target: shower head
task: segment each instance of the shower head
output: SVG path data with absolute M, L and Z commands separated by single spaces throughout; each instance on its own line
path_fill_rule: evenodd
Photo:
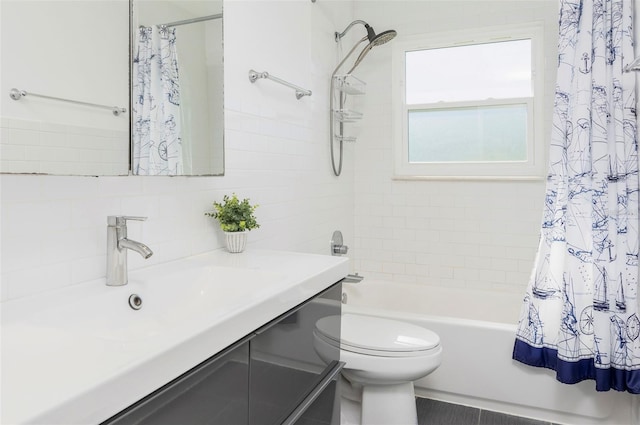
M 372 27 L 365 23 L 365 27 L 367 31 L 367 37 L 370 43 L 373 47 L 381 45 L 386 43 L 393 39 L 398 33 L 394 30 L 388 30 L 376 35 Z
M 369 38 L 370 42 L 373 46 L 373 47 L 381 45 L 386 43 L 390 41 L 397 36 L 397 32 L 394 30 L 388 30 L 374 36 L 373 39 Z
M 336 43 L 356 24 L 360 24 L 364 26 L 367 32 L 367 38 L 370 44 L 376 46 L 387 43 L 389 41 L 394 38 L 398 33 L 394 30 L 388 30 L 383 32 L 379 34 L 376 34 L 373 28 L 369 24 L 364 21 L 360 20 L 355 20 L 348 25 L 342 33 L 334 32 L 335 38 Z
M 397 36 L 397 32 L 394 30 L 389 30 L 376 34 L 373 28 L 367 23 L 361 20 L 357 20 L 350 23 L 342 33 L 335 32 L 335 39 L 337 43 L 355 24 L 362 24 L 365 28 L 367 32 L 367 36 L 362 38 L 354 47 L 338 66 L 335 71 L 343 64 L 346 59 L 360 43 L 368 40 L 369 42 L 361 52 L 352 67 L 346 74 L 350 74 L 360 63 L 372 48 L 387 43 Z
M 373 47 L 379 46 L 388 42 L 392 40 L 398 33 L 394 30 L 388 30 L 376 35 L 371 28 L 371 32 L 374 37 L 368 36 L 369 43 L 361 52 L 351 68 L 346 74 L 349 74 L 361 63 L 364 58 Z M 367 27 L 368 32 L 371 27 Z

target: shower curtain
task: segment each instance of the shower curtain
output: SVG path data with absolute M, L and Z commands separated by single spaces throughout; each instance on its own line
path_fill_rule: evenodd
M 632 0 L 561 0 L 560 6 L 559 58 L 550 153 L 550 165 L 540 243 L 534 268 L 525 296 L 512 357 L 526 364 L 555 370 L 557 379 L 565 383 L 574 383 L 587 379 L 595 379 L 597 391 L 617 390 L 640 394 L 640 319 L 638 291 L 638 274 L 639 212 L 638 139 L 636 125 L 635 74 L 623 72 L 623 67 L 634 60 L 633 43 Z
M 139 175 L 182 175 L 182 149 L 180 107 L 180 98 L 175 28 L 161 27 L 140 27 L 138 34 L 138 48 L 133 67 L 133 99 L 132 103 L 133 115 L 133 173 Z

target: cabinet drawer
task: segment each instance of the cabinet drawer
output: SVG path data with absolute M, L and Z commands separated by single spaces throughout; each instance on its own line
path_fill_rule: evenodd
M 286 425 L 323 424 L 340 425 L 340 393 L 338 389 L 340 373 L 345 364 L 344 362 L 334 361 L 328 367 L 320 382 L 280 425 Z
M 315 323 L 322 317 L 341 314 L 341 284 L 337 284 L 260 330 L 250 343 L 250 385 L 249 424 L 254 425 L 281 425 L 321 382 L 328 372 L 336 364 L 328 364 L 317 355 L 314 348 L 314 333 Z M 339 349 L 336 348 L 335 353 L 330 360 L 339 361 Z
M 241 342 L 231 347 L 221 354 L 209 359 L 102 424 L 112 425 L 170 425 L 183 424 L 196 425 L 213 424 L 242 425 L 247 424 L 248 408 L 248 342 Z

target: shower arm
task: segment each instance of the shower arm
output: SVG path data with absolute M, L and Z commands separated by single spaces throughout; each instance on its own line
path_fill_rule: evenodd
M 333 171 L 336 176 L 340 176 L 343 162 L 343 139 L 339 140 L 340 145 L 339 158 L 339 163 L 337 167 L 335 162 L 334 143 L 334 120 L 333 116 L 334 112 L 334 91 L 335 77 L 338 71 L 361 43 L 368 40 L 368 36 L 365 36 L 358 41 L 336 67 L 331 75 L 330 86 L 330 148 L 332 165 Z M 353 24 L 364 21 L 354 21 L 341 35 L 336 32 L 336 42 L 344 35 Z M 340 108 L 343 107 L 344 98 L 342 93 L 340 93 Z M 350 73 L 355 68 L 355 64 L 349 72 Z
M 342 33 L 335 32 L 335 41 L 337 42 L 356 24 L 361 24 L 367 28 L 370 26 L 365 21 L 359 20 L 355 20 L 348 25 Z

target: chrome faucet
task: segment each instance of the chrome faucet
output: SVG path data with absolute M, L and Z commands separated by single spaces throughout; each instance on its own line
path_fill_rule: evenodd
M 108 216 L 107 239 L 107 268 L 106 285 L 111 286 L 120 286 L 128 284 L 127 263 L 127 250 L 130 249 L 136 251 L 145 259 L 149 258 L 153 253 L 151 249 L 144 244 L 128 239 L 126 221 L 131 220 L 145 221 L 147 217 L 115 216 Z

